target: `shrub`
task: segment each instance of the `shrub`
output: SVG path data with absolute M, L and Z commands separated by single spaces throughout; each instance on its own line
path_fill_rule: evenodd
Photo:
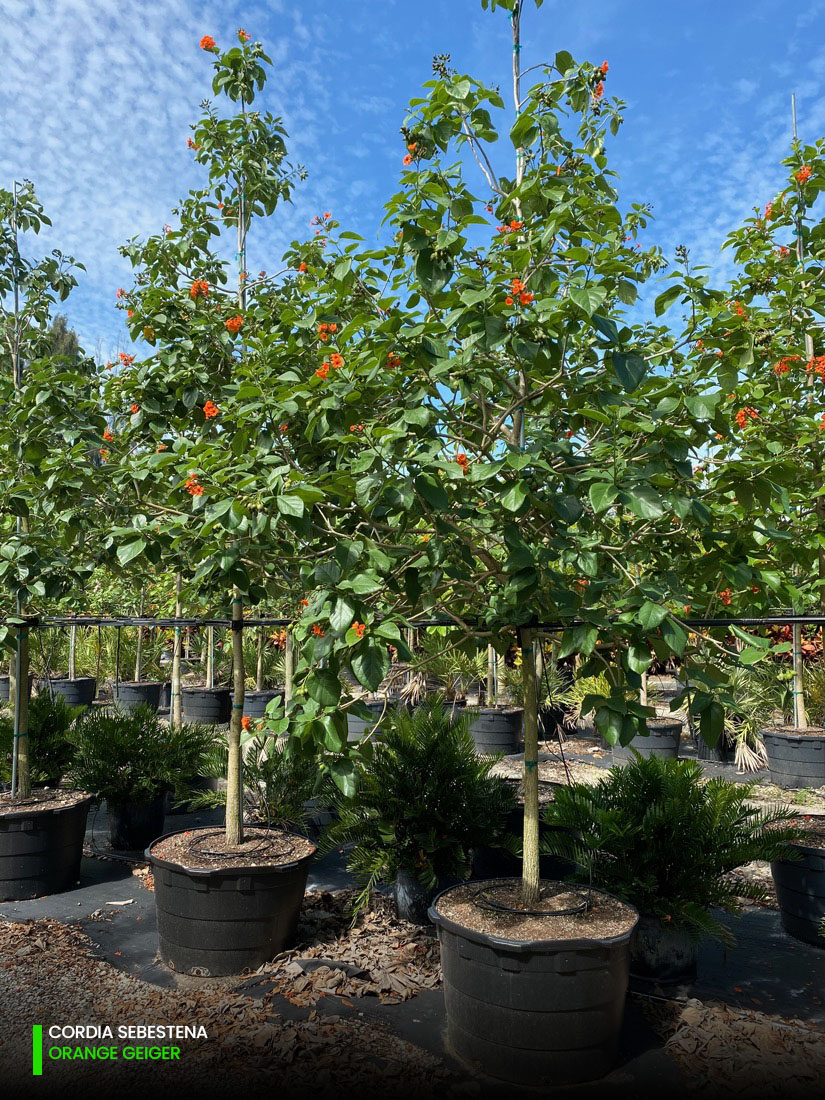
M 28 713 L 29 752 L 32 763 L 32 781 L 37 782 L 59 779 L 68 769 L 73 757 L 72 731 L 84 708 L 70 707 L 62 697 L 56 696 L 53 700 L 45 693 L 30 698 Z M 0 781 L 9 782 L 11 778 L 11 764 L 13 748 L 14 724 L 12 717 L 0 718 Z

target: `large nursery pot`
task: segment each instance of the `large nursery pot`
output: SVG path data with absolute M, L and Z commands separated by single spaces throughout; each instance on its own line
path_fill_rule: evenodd
M 763 730 L 762 735 L 772 782 L 785 788 L 819 787 L 825 785 L 825 729 L 818 727 L 808 730 L 772 728 Z
M 73 887 L 78 881 L 87 816 L 93 796 L 80 793 L 76 801 L 43 808 L 34 800 L 21 804 L 18 809 L 0 814 L 0 901 L 26 900 L 63 891 Z
M 475 883 L 450 888 L 437 896 L 429 912 L 440 938 L 449 1049 L 459 1060 L 490 1076 L 516 1084 L 553 1087 L 597 1079 L 610 1071 L 616 1059 L 628 984 L 630 939 L 639 916 L 634 909 L 601 892 L 591 891 L 594 901 L 613 904 L 621 915 L 619 935 L 591 936 L 587 916 L 542 918 L 547 938 L 529 939 L 470 928 L 442 912 L 452 892 L 475 890 L 483 884 Z
M 697 739 L 697 753 L 698 759 L 717 762 L 730 762 L 732 758 L 732 751 L 723 733 L 716 745 L 712 747 L 707 744 L 700 735 Z
M 689 981 L 696 977 L 699 940 L 682 929 L 673 929 L 664 924 L 655 916 L 642 914 L 631 938 L 630 953 L 630 974 L 633 979 L 660 984 L 675 984 Z
M 347 733 L 349 742 L 359 741 L 375 726 L 375 722 L 381 715 L 399 705 L 399 699 L 390 696 L 386 701 L 382 698 L 375 700 L 360 700 L 374 716 L 370 722 L 347 711 Z
M 780 907 L 781 922 L 786 932 L 795 938 L 818 947 L 825 948 L 822 922 L 825 917 L 825 830 L 818 834 L 819 847 L 799 841 L 791 841 L 791 846 L 801 859 L 781 858 L 771 862 L 771 871 Z
M 232 703 L 231 689 L 227 687 L 210 688 L 202 687 L 189 687 L 183 686 L 181 692 L 182 720 L 187 723 L 226 724 L 230 721 Z
M 674 759 L 678 757 L 682 728 L 682 723 L 678 719 L 666 718 L 647 719 L 648 736 L 638 735 L 627 746 L 613 745 L 613 760 L 617 763 L 628 763 L 634 758 L 631 749 L 638 751 L 642 757 L 656 756 Z
M 167 797 L 165 790 L 150 802 L 142 803 L 129 802 L 116 804 L 107 803 L 110 845 L 116 850 L 126 851 L 143 850 L 154 840 L 162 836 L 164 823 Z
M 0 702 L 8 702 L 10 698 L 10 675 L 0 675 Z M 29 694 L 31 694 L 35 678 L 33 673 L 29 673 Z
M 244 716 L 257 720 L 265 718 L 268 704 L 277 698 L 284 699 L 284 689 L 270 689 L 266 690 L 254 690 L 246 691 L 244 697 Z
M 517 751 L 522 736 L 523 708 L 515 707 L 483 707 L 478 710 L 478 715 L 470 726 L 470 733 L 474 740 L 477 752 L 482 755 L 510 754 Z
M 288 947 L 293 941 L 306 886 L 309 865 L 315 853 L 315 847 L 306 855 L 276 866 L 257 866 L 194 868 L 156 856 L 153 851 L 165 840 L 178 834 L 171 833 L 158 839 L 144 853 L 152 866 L 156 901 L 160 959 L 173 971 L 204 976 L 226 976 L 254 970 Z M 196 834 L 207 830 L 192 830 Z
M 96 695 L 97 687 L 97 680 L 93 677 L 82 677 L 71 679 L 64 677 L 57 678 L 44 678 L 39 681 L 38 689 L 40 693 L 47 693 L 54 697 L 61 696 L 68 706 L 91 706 Z
M 140 706 L 147 706 L 156 713 L 160 706 L 161 691 L 164 685 L 161 681 L 118 682 L 115 687 L 114 700 L 117 706 L 123 710 L 132 710 Z

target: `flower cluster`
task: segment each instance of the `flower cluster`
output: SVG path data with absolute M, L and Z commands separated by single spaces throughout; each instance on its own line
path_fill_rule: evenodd
M 522 306 L 527 306 L 533 302 L 534 296 L 531 292 L 527 291 L 524 283 L 519 278 L 514 278 L 511 283 L 511 294 L 505 298 L 505 303 L 508 307 L 514 305 L 515 297 L 518 297 L 519 301 Z
M 455 461 L 462 469 L 464 476 L 467 475 L 469 467 L 469 461 L 467 455 L 462 452 L 457 452 Z
M 116 298 L 121 299 L 126 296 L 126 292 L 122 288 L 118 288 L 116 292 Z
M 795 175 L 796 181 L 801 185 L 805 183 L 810 177 L 812 173 L 810 166 L 804 165 Z
M 200 483 L 198 478 L 196 475 L 192 475 L 186 479 L 184 486 L 187 492 L 194 497 L 203 495 L 204 488 Z
M 243 317 L 239 314 L 226 320 L 225 325 L 226 329 L 233 335 L 237 334 L 243 325 Z
M 108 451 L 101 447 L 98 452 L 104 464 L 107 460 L 108 456 Z
M 317 331 L 319 338 L 322 342 L 326 342 L 329 339 L 330 335 L 337 332 L 337 323 L 328 323 L 324 322 L 324 323 L 319 324 Z
M 110 430 L 110 429 L 106 428 L 103 433 L 103 439 L 108 442 L 114 441 L 114 436 Z
M 312 625 L 312 631 L 313 635 L 320 637 L 324 637 L 324 631 L 317 623 Z
M 723 605 L 727 606 L 731 603 L 732 595 L 730 588 L 726 588 L 719 593 L 719 597 Z
M 359 639 L 363 637 L 365 633 L 366 629 L 366 625 L 363 623 L 356 620 L 352 624 L 351 629 L 353 629 Z
M 791 366 L 794 362 L 798 361 L 800 357 L 797 355 L 792 355 L 781 358 L 774 366 L 773 370 L 775 375 L 778 377 L 789 372 Z
M 400 356 L 394 352 L 390 351 L 387 356 L 386 367 L 389 369 L 393 369 L 402 365 L 402 361 Z
M 825 381 L 825 355 L 821 355 L 819 356 L 812 356 L 810 360 L 806 363 L 806 373 L 815 373 Z
M 507 234 L 505 233 L 520 231 L 523 227 L 523 221 L 512 220 L 508 225 L 502 225 L 497 227 L 497 232 L 501 234 Z
M 218 406 L 210 399 L 205 404 L 203 408 L 204 415 L 207 420 L 217 417 L 220 411 Z
M 349 431 L 352 433 L 363 433 L 364 429 L 364 424 L 354 424 L 350 426 Z
M 241 726 L 244 731 L 249 731 L 252 725 L 252 720 L 250 716 L 244 715 L 241 720 Z
M 136 415 L 140 410 L 140 405 L 136 403 L 131 403 L 130 410 L 133 415 Z
M 246 43 L 251 37 L 243 28 L 239 28 L 237 34 L 239 39 L 241 43 Z
M 200 279 L 194 281 L 191 286 L 189 291 L 190 297 L 194 300 L 198 298 L 206 298 L 209 293 L 209 284 L 204 280 Z
M 190 136 L 187 140 L 187 146 L 188 148 L 196 151 L 200 149 L 199 145 L 193 141 Z
M 750 421 L 754 421 L 758 419 L 759 415 L 756 409 L 748 405 L 739 410 L 735 416 L 736 422 L 741 429 L 744 429 Z
M 124 367 L 130 367 L 134 362 L 135 357 L 136 356 L 121 352 L 118 356 L 121 363 Z
M 204 35 L 199 44 L 201 49 L 208 51 L 215 52 L 217 49 L 214 38 L 210 35 Z

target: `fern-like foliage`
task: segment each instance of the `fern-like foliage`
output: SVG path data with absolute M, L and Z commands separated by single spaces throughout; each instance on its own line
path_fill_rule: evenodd
M 347 865 L 365 887 L 355 909 L 365 902 L 377 881 L 392 882 L 401 869 L 415 873 L 423 885 L 434 888 L 442 877 L 466 878 L 469 874 L 471 848 L 500 842 L 504 838 L 506 814 L 516 803 L 509 785 L 489 773 L 496 759 L 477 756 L 469 729 L 473 715 L 452 713 L 438 697 L 410 713 L 399 707 L 382 724 L 382 738 L 365 751 L 355 798 L 351 802 L 338 793 L 334 805 L 339 815 L 322 842 L 322 849 L 351 844 Z
M 313 758 L 294 754 L 268 736 L 257 736 L 244 746 L 243 775 L 245 807 L 250 818 L 265 825 L 306 832 L 314 810 L 306 805 L 309 800 L 317 799 L 315 810 L 324 808 L 332 798 L 330 780 L 322 774 Z M 228 750 L 224 741 L 211 748 L 201 769 L 200 775 L 213 778 L 224 778 L 227 772 Z M 200 791 L 188 801 L 192 808 L 217 808 L 226 804 L 226 791 Z
M 74 756 L 69 775 L 76 787 L 89 791 L 113 804 L 147 804 L 167 790 L 183 797 L 193 777 L 200 773 L 207 752 L 215 742 L 215 727 L 198 724 L 167 726 L 150 708 L 143 706 L 127 712 L 106 713 L 101 710 L 91 710 L 77 722 L 72 732 Z
M 59 779 L 70 766 L 74 752 L 71 734 L 78 719 L 86 708 L 80 707 L 70 707 L 60 695 L 52 699 L 46 693 L 30 698 L 29 704 L 27 730 L 29 741 L 29 752 L 32 763 L 32 781 L 37 782 Z M 0 782 L 10 782 L 14 727 L 13 717 L 2 717 L 0 721 Z
M 704 783 L 701 766 L 695 761 L 642 757 L 634 752 L 635 759 L 626 766 L 615 768 L 595 785 L 576 784 L 558 789 L 555 801 L 545 810 L 545 820 L 568 831 L 550 833 L 544 842 L 546 849 L 575 860 L 583 869 L 579 877 L 627 901 L 671 927 L 731 942 L 730 932 L 711 912 L 715 907 L 736 913 L 740 908 L 740 896 L 759 901 L 765 893 L 757 884 L 731 880 L 729 873 L 753 860 L 771 860 L 786 852 L 789 841 L 802 835 L 792 823 L 797 814 L 783 809 L 760 810 L 746 803 L 753 786 L 716 778 Z

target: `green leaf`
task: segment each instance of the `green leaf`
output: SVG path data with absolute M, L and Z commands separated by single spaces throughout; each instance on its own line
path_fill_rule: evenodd
M 606 298 L 606 290 L 600 286 L 592 286 L 588 287 L 572 287 L 569 294 L 570 300 L 590 316 L 599 308 Z
M 667 609 L 647 599 L 639 609 L 637 617 L 638 621 L 644 630 L 651 631 L 657 628 L 667 617 L 668 613 Z
M 524 510 L 527 501 L 528 493 L 526 486 L 521 480 L 513 483 L 501 499 L 502 507 L 513 514 L 517 514 Z
M 673 619 L 669 617 L 661 624 L 662 637 L 672 652 L 679 656 L 683 656 L 688 638 L 688 634 L 684 627 Z
M 130 542 L 120 545 L 117 550 L 117 558 L 121 565 L 125 565 L 130 561 L 139 556 L 146 549 L 146 539 L 139 538 Z
M 677 285 L 667 289 L 657 296 L 654 302 L 655 316 L 661 316 L 683 293 L 683 288 Z
M 384 644 L 370 640 L 363 647 L 352 659 L 352 671 L 360 683 L 368 689 L 374 691 L 379 687 L 389 668 L 389 654 Z
M 431 474 L 421 474 L 416 477 L 414 482 L 416 490 L 424 499 L 430 505 L 437 510 L 446 512 L 449 507 L 449 500 L 443 487 Z
M 333 630 L 339 633 L 344 633 L 349 629 L 355 617 L 355 607 L 345 598 L 339 595 L 335 601 L 330 618 L 330 624 Z
M 330 765 L 330 773 L 336 786 L 346 798 L 354 798 L 357 790 L 357 776 L 353 762 L 348 760 L 334 760 Z
M 632 511 L 642 519 L 655 519 L 661 517 L 664 513 L 664 508 L 661 498 L 654 488 L 650 485 L 641 483 L 625 494 L 628 499 L 628 505 Z
M 575 653 L 587 656 L 593 651 L 598 637 L 598 628 L 589 624 L 581 624 L 564 631 L 558 657 L 562 658 Z
M 724 720 L 725 714 L 724 709 L 718 702 L 714 701 L 700 714 L 700 734 L 705 743 L 712 748 L 717 744 L 724 731 Z
M 431 249 L 422 249 L 417 256 L 415 267 L 417 277 L 426 293 L 432 294 L 440 292 L 446 285 L 452 276 L 454 270 L 452 260 L 447 256 L 440 255 L 436 257 Z
M 324 707 L 333 707 L 337 705 L 340 699 L 341 691 L 341 685 L 337 675 L 331 668 L 316 668 L 307 676 L 306 685 L 308 695 Z
M 618 495 L 618 489 L 612 482 L 596 481 L 591 484 L 588 494 L 592 507 L 597 514 L 607 510 Z
M 644 378 L 648 368 L 643 358 L 638 353 L 613 351 L 612 356 L 612 362 L 615 373 L 626 392 L 633 393 Z
M 591 318 L 591 322 L 596 329 L 612 344 L 616 344 L 620 343 L 619 333 L 615 322 L 610 319 L 594 313 Z
M 637 643 L 633 643 L 629 648 L 627 652 L 627 661 L 630 668 L 634 671 L 641 674 L 649 669 L 651 662 L 651 652 L 648 646 Z
M 304 515 L 305 508 L 303 500 L 299 497 L 294 495 L 280 495 L 276 497 L 276 505 L 279 512 L 284 515 L 299 517 Z

